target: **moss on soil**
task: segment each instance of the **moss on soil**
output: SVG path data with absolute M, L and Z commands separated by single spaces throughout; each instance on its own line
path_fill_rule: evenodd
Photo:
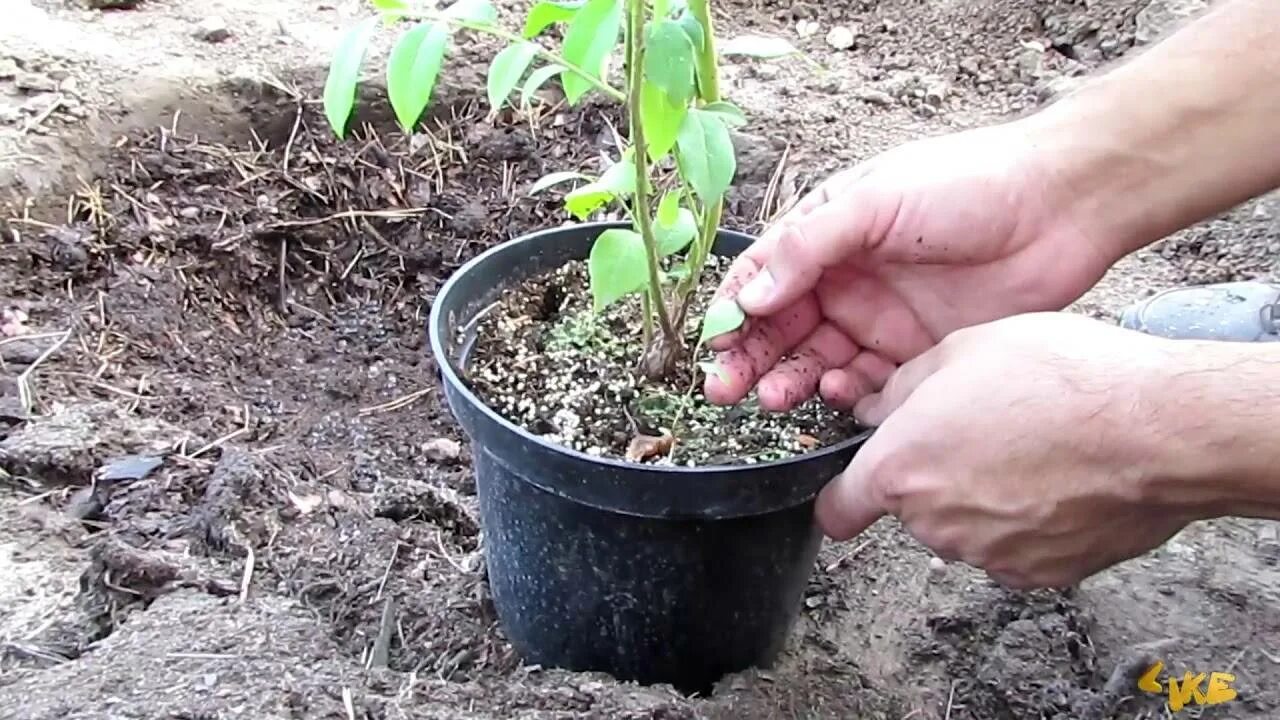
M 813 451 L 848 438 L 860 429 L 851 416 L 828 407 L 816 398 L 786 414 L 760 411 L 754 393 L 735 406 L 709 404 L 701 392 L 703 377 L 692 360 L 712 360 L 712 354 L 704 349 L 696 359 L 686 358 L 676 376 L 657 383 L 647 381 L 635 367 L 643 347 L 639 297 L 627 297 L 597 315 L 592 312 L 586 262 L 577 261 L 526 281 L 511 292 L 480 321 L 468 377 L 481 398 L 506 417 L 542 438 L 597 456 L 623 458 L 637 435 L 658 437 L 670 432 L 677 439 L 671 452 L 648 458 L 645 462 L 693 466 L 728 465 L 774 461 Z M 711 257 L 684 328 L 687 349 L 695 347 L 701 315 L 727 266 L 727 259 Z

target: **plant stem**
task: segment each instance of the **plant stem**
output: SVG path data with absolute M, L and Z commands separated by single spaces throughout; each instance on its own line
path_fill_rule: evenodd
M 704 39 L 702 48 L 697 60 L 698 85 L 700 98 L 706 103 L 712 103 L 721 100 L 718 81 L 718 67 L 716 51 L 715 36 L 709 4 L 709 0 L 688 0 L 689 11 L 702 27 Z
M 680 341 L 671 322 L 663 296 L 658 271 L 659 254 L 652 226 L 649 199 L 649 163 L 641 113 L 644 49 L 643 39 L 645 0 L 628 0 L 627 50 L 628 62 L 628 86 L 630 93 L 628 104 L 630 132 L 636 175 L 633 216 L 641 235 L 646 250 L 648 265 L 650 305 L 657 318 L 664 337 L 674 348 Z
M 697 65 L 699 98 L 705 105 L 721 100 L 718 77 L 718 61 L 716 50 L 715 33 L 708 0 L 688 0 L 688 7 L 690 12 L 703 28 L 703 44 L 696 61 Z M 698 240 L 691 252 L 689 265 L 690 273 L 677 288 L 677 294 L 680 304 L 679 316 L 683 316 L 692 298 L 692 291 L 697 287 L 706 261 L 717 234 L 723 211 L 723 197 L 707 209 L 701 218 Z
M 510 42 L 533 44 L 537 49 L 537 55 L 545 60 L 562 66 L 567 70 L 584 78 L 595 88 L 618 102 L 627 102 L 627 94 L 616 88 L 577 65 L 568 61 L 561 56 L 516 33 L 507 30 L 495 24 L 474 22 L 450 17 L 436 13 L 402 10 L 387 13 L 390 17 L 414 19 L 421 21 L 440 22 L 501 38 Z
M 642 339 L 643 345 L 646 349 L 652 341 L 654 328 L 651 306 L 652 304 L 649 292 L 647 292 L 642 295 L 642 328 L 643 332 Z

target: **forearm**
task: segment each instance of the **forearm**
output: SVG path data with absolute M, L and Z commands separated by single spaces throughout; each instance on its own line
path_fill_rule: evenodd
M 1063 189 L 1064 211 L 1097 243 L 1115 251 L 1116 259 L 1170 234 L 1280 186 L 1280 3 L 1276 0 L 1232 0 L 1215 9 L 1136 58 L 1024 121 L 1037 145 L 1042 165 Z
M 1198 518 L 1237 516 L 1280 519 L 1280 344 L 1223 343 L 1171 340 L 1163 367 L 1149 374 L 1144 403 L 1150 411 L 1148 423 L 1134 431 L 1148 443 L 1143 453 L 1153 464 L 1143 475 L 1148 478 L 1143 495 L 1154 504 Z

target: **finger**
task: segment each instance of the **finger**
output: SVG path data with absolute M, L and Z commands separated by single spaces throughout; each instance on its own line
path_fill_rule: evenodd
M 943 357 L 942 352 L 936 348 L 921 355 L 901 366 L 891 375 L 881 391 L 866 396 L 854 405 L 854 414 L 858 421 L 869 426 L 880 426 L 889 415 L 906 401 L 920 384 L 940 369 Z
M 763 258 L 767 256 L 768 249 L 758 241 L 745 252 L 734 259 L 712 299 L 712 303 L 722 298 L 734 298 L 745 284 L 757 274 L 762 266 Z M 707 347 L 714 351 L 722 351 L 738 345 L 750 329 L 752 318 L 748 317 L 739 328 L 707 340 Z
M 761 408 L 773 412 L 788 412 L 814 395 L 825 371 L 848 364 L 858 354 L 859 348 L 849 337 L 832 324 L 823 322 L 791 352 L 789 356 L 763 375 L 757 385 Z
M 898 366 L 878 353 L 864 350 L 856 355 L 849 363 L 826 372 L 820 380 L 819 392 L 825 403 L 834 408 L 850 411 L 863 397 L 880 391 Z
M 866 172 L 862 167 L 856 167 L 830 176 L 788 211 L 767 231 L 732 262 L 713 297 L 713 301 L 723 298 L 736 298 L 744 286 L 758 275 L 773 252 L 780 236 L 778 228 L 803 216 L 820 207 L 836 194 L 837 190 L 849 184 L 854 179 Z M 749 316 L 739 328 L 711 339 L 706 344 L 711 349 L 717 351 L 726 350 L 739 344 L 750 329 L 751 321 Z
M 902 295 L 881 279 L 865 270 L 853 268 L 842 268 L 832 271 L 815 293 L 826 317 L 844 331 L 860 346 L 873 350 L 897 364 L 904 363 L 935 345 L 937 341 L 926 327 L 914 310 L 903 301 Z
M 847 540 L 862 533 L 879 519 L 889 512 L 873 491 L 869 480 L 870 456 L 864 454 L 875 438 L 873 437 L 854 458 L 846 469 L 820 491 L 815 503 L 815 519 L 819 527 L 826 536 L 837 541 Z
M 879 214 L 866 196 L 866 192 L 854 187 L 808 212 L 781 222 L 776 230 L 777 241 L 763 268 L 742 289 L 736 299 L 749 315 L 767 315 L 786 305 L 813 288 L 825 269 L 845 261 L 870 245 Z
M 716 362 L 723 379 L 716 374 L 709 374 L 704 384 L 704 394 L 708 401 L 717 404 L 733 404 L 745 397 L 763 375 L 775 366 L 782 357 L 814 331 L 822 318 L 815 299 L 808 297 L 782 312 L 766 318 L 758 318 L 738 345 L 717 354 Z

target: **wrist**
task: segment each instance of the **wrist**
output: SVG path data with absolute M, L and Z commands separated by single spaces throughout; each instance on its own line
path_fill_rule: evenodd
M 1280 185 L 1280 160 L 1271 149 L 1280 138 L 1275 118 L 1280 112 L 1280 93 L 1273 91 L 1275 72 L 1280 56 L 1280 5 L 1270 0 L 1241 0 L 1224 4 L 1141 55 L 1086 84 L 1077 91 L 1024 120 L 1029 135 L 1035 139 L 1037 163 L 1058 189 L 1060 216 L 1079 224 L 1085 236 L 1107 250 L 1116 259 Z
M 1158 370 L 1143 374 L 1139 398 L 1148 408 L 1149 427 L 1137 430 L 1146 444 L 1141 453 L 1150 461 L 1141 474 L 1141 498 L 1157 507 L 1196 519 L 1226 516 L 1280 518 L 1280 396 L 1280 345 L 1172 340 L 1154 340 L 1164 346 Z

